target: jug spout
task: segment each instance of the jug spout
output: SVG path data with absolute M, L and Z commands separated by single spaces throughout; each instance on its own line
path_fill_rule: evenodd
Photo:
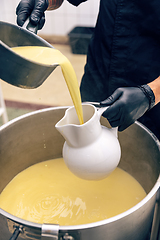
M 67 144 L 73 147 L 79 146 L 80 143 L 78 143 L 80 138 L 79 136 L 78 138 L 78 131 L 77 127 L 79 126 L 78 122 L 78 118 L 76 114 L 72 113 L 69 109 L 67 109 L 64 116 L 55 126 L 56 128 L 64 138 L 66 140 Z
M 59 126 L 59 124 L 58 122 L 55 126 L 56 128 L 64 138 L 68 145 L 72 147 L 77 147 L 81 146 L 80 138 L 76 136 L 79 134 L 78 133 L 76 128 L 74 126 L 68 125 L 69 124 L 63 126 Z
M 92 142 L 96 140 L 101 133 L 101 126 L 98 118 L 95 113 L 96 113 L 96 109 L 93 105 L 93 107 L 86 105 L 85 105 L 83 109 L 84 115 L 85 116 L 84 120 L 85 120 L 84 124 L 80 125 L 78 117 L 76 111 L 74 107 L 72 107 L 66 110 L 64 117 L 55 125 L 56 128 L 61 134 L 65 139 L 68 145 L 72 147 L 76 147 L 80 148 L 92 143 Z

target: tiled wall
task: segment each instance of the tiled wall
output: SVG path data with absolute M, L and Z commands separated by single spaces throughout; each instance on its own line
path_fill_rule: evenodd
M 89 0 L 76 7 L 70 4 L 65 0 L 64 1 L 62 5 L 59 9 L 52 11 L 47 11 L 46 14 L 46 22 L 44 28 L 42 29 L 40 33 L 42 34 L 51 35 L 65 35 L 69 32 L 76 26 L 91 26 L 91 27 L 95 25 L 98 13 L 99 5 L 99 1 L 101 0 Z M 20 0 L 0 0 L 1 4 L 0 9 L 0 20 L 16 24 L 16 19 L 15 10 Z

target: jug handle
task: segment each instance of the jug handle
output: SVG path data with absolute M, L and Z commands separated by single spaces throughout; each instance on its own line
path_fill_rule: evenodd
M 110 106 L 104 107 L 100 107 L 100 105 L 98 106 L 99 110 L 98 108 L 98 115 L 100 121 L 101 116 L 109 107 Z M 113 127 L 115 128 L 111 128 L 110 130 L 116 137 L 117 139 L 118 137 L 118 127 Z
M 37 34 L 38 29 L 38 25 L 36 25 L 36 26 L 31 23 L 29 18 L 27 18 L 22 27 L 25 29 L 29 30 L 29 31 L 34 33 Z

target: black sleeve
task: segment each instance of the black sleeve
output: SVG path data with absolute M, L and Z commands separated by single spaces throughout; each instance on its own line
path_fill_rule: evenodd
M 88 0 L 66 0 L 73 5 L 77 6 L 81 3 L 86 1 Z

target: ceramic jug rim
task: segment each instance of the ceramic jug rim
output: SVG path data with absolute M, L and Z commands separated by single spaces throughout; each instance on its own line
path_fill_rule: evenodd
M 72 106 L 66 109 L 65 113 L 63 117 L 55 126 L 59 128 L 59 127 L 63 127 L 64 125 L 75 126 L 78 128 L 83 127 L 81 126 L 86 126 L 87 124 L 91 124 L 90 123 L 94 117 L 97 113 L 97 109 L 94 105 L 86 103 L 82 103 L 82 109 L 83 107 L 84 106 L 89 107 L 93 107 L 91 108 L 95 111 L 93 113 L 88 120 L 85 121 L 84 119 L 84 123 L 80 125 L 79 122 L 75 123 L 70 123 L 62 124 L 61 126 L 61 124 L 64 120 L 66 117 L 68 113 L 69 112 L 75 110 L 75 108 L 76 107 Z

